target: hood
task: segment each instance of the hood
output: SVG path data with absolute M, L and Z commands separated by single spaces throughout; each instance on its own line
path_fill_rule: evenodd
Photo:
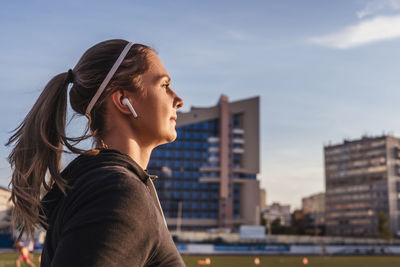
M 137 164 L 131 157 L 116 150 L 108 149 L 101 149 L 99 153 L 95 155 L 83 154 L 74 159 L 62 172 L 61 175 L 67 182 L 69 186 L 73 186 L 75 181 L 81 176 L 90 171 L 101 167 L 114 166 L 118 166 L 123 167 L 133 172 L 146 184 L 149 178 L 156 179 L 158 176 L 150 175 Z M 45 216 L 47 223 L 51 217 L 53 212 L 64 195 L 57 185 L 55 184 L 49 192 L 45 195 L 41 201 L 43 209 L 39 213 Z M 44 225 L 41 225 L 46 229 L 48 228 Z M 68 188 L 66 193 L 68 194 Z

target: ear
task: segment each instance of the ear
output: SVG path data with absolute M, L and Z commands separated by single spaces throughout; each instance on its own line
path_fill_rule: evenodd
M 130 97 L 126 96 L 122 90 L 118 90 L 111 94 L 111 97 L 112 103 L 117 110 L 126 115 L 131 115 L 131 111 L 130 111 L 129 107 L 128 107 L 122 103 L 122 99 L 126 97 L 128 98 Z

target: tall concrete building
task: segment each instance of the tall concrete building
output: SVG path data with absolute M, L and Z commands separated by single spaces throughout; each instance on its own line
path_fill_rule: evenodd
M 260 193 L 259 182 L 256 178 L 259 168 L 259 97 L 232 102 L 228 102 L 228 98 L 222 95 L 216 106 L 204 108 L 192 107 L 190 111 L 185 113 L 179 113 L 176 127 L 178 136 L 176 141 L 156 148 L 152 154 L 149 167 L 150 173 L 160 176 L 155 183 L 168 224 L 171 229 L 195 229 L 226 228 L 235 229 L 244 224 L 258 224 L 260 211 Z
M 342 144 L 324 146 L 326 186 L 326 229 L 328 235 L 359 236 L 378 236 L 378 217 L 381 212 L 388 218 L 390 230 L 395 234 L 399 234 L 400 226 L 400 167 L 400 139 L 392 136 L 382 136 L 380 137 L 364 137 L 358 140 L 349 141 L 345 140 Z

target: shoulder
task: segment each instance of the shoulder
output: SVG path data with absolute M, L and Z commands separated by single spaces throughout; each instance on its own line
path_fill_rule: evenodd
M 64 204 L 66 217 L 79 219 L 84 221 L 82 217 L 92 220 L 94 216 L 99 220 L 115 216 L 114 219 L 129 220 L 133 220 L 132 215 L 135 219 L 152 218 L 156 216 L 154 207 L 149 190 L 145 183 L 134 173 L 122 167 L 115 166 L 111 167 L 101 167 L 87 173 L 76 180 L 71 190 L 67 194 Z
M 83 191 L 86 193 L 109 193 L 118 192 L 122 195 L 124 192 L 128 193 L 145 194 L 148 190 L 146 184 L 140 179 L 138 175 L 131 171 L 123 167 L 117 166 L 107 166 L 94 169 L 77 178 L 72 187 L 71 193 Z

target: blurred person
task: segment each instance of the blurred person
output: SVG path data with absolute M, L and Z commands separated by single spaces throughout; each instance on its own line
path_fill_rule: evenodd
M 35 267 L 35 264 L 32 263 L 31 260 L 29 249 L 21 242 L 17 242 L 17 243 L 16 247 L 19 253 L 19 254 L 16 260 L 16 267 L 20 267 L 22 261 L 29 265 L 30 266 Z
M 74 68 L 55 76 L 47 85 L 26 117 L 10 138 L 7 145 L 15 145 L 8 159 L 13 169 L 11 185 L 12 189 L 11 199 L 15 206 L 12 221 L 30 236 L 38 225 L 42 225 L 47 231 L 41 257 L 41 266 L 185 266 L 171 238 L 152 180 L 156 178 L 146 171 L 151 152 L 156 146 L 174 141 L 177 135 L 175 128 L 178 110 L 184 103 L 171 88 L 168 72 L 152 48 L 144 45 L 131 43 L 124 40 L 108 40 L 95 45 L 86 51 Z M 87 129 L 81 137 L 71 138 L 66 136 L 67 98 L 70 83 L 69 96 L 71 107 L 75 112 L 88 118 Z M 66 148 L 79 156 L 60 172 L 61 157 Z M 86 151 L 77 147 L 76 143 L 91 137 L 94 142 L 94 148 Z M 41 190 L 46 194 L 41 198 Z
M 33 260 L 34 258 L 34 248 L 35 244 L 33 239 L 31 239 L 27 242 L 27 246 L 26 247 L 28 248 L 29 254 L 30 259 Z
M 210 257 L 209 259 L 208 257 L 203 260 L 201 259 L 197 260 L 197 264 L 200 265 L 210 265 L 211 263 Z

